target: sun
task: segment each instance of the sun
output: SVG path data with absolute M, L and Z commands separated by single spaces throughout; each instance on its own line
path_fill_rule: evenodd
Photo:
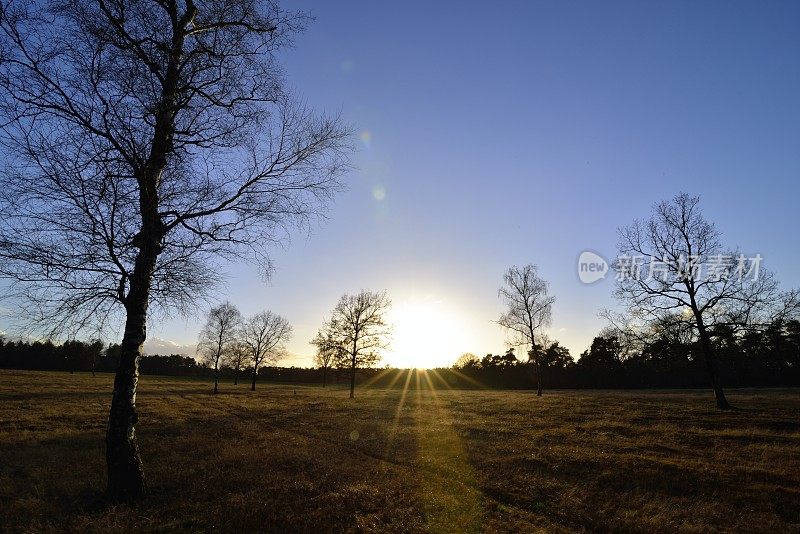
M 427 296 L 415 296 L 402 300 L 396 300 L 387 318 L 394 327 L 391 346 L 384 356 L 384 361 L 396 367 L 416 368 L 450 367 L 460 353 L 468 349 L 473 343 L 473 338 L 461 315 L 443 299 Z

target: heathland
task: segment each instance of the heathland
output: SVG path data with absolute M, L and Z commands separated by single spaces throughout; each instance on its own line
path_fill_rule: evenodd
M 800 395 L 797 390 L 730 390 L 729 398 L 738 410 L 718 411 L 709 391 L 552 391 L 539 398 L 527 391 L 452 390 L 434 387 L 430 372 L 414 371 L 401 378 L 407 389 L 360 388 L 352 401 L 342 388 L 260 384 L 254 393 L 247 386 L 224 383 L 216 396 L 207 381 L 143 376 L 140 383 L 138 435 L 148 483 L 147 497 L 131 505 L 107 503 L 104 496 L 104 437 L 113 377 L 107 374 L 0 371 L 0 531 L 220 530 L 225 531 L 568 531 L 601 530 L 662 532 L 707 530 L 796 532 L 800 526 Z

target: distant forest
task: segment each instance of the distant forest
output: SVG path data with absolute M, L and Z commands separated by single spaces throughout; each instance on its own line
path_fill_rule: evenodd
M 548 388 L 707 388 L 707 375 L 694 343 L 666 337 L 636 348 L 614 336 L 606 334 L 595 337 L 590 347 L 575 360 L 566 348 L 556 342 L 542 349 L 542 381 Z M 714 341 L 723 385 L 730 387 L 763 387 L 800 386 L 800 321 L 789 321 L 762 331 L 739 335 L 718 335 Z M 535 386 L 535 367 L 510 349 L 502 354 L 488 354 L 482 357 L 465 354 L 450 368 L 432 370 L 419 384 L 419 375 L 411 378 L 401 369 L 359 369 L 358 381 L 381 387 L 406 387 L 489 388 L 527 389 Z M 68 341 L 64 343 L 8 341 L 0 337 L 0 368 L 76 372 L 115 372 L 119 363 L 119 345 L 113 344 L 107 347 L 100 341 Z M 147 375 L 210 377 L 214 371 L 191 357 L 180 355 L 154 355 L 141 357 L 140 372 Z M 299 383 L 322 383 L 324 370 L 308 368 L 263 367 L 258 371 L 259 378 L 268 381 Z M 334 369 L 328 372 L 328 382 L 347 382 L 347 371 Z M 224 379 L 234 379 L 235 370 L 224 366 L 219 375 Z M 240 378 L 248 376 L 251 370 L 244 368 L 239 372 Z

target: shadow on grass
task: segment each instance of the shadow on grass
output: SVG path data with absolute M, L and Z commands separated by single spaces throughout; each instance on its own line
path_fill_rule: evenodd
M 58 394 L 42 398 L 48 413 L 29 410 L 15 414 L 14 424 L 31 426 L 38 431 L 23 439 L 8 433 L 0 445 L 0 525 L 12 531 L 70 530 L 111 531 L 149 530 L 294 531 L 382 531 L 493 530 L 618 530 L 641 531 L 735 529 L 757 524 L 767 530 L 786 531 L 800 518 L 797 399 L 788 395 L 751 401 L 752 410 L 720 414 L 707 407 L 707 399 L 692 394 L 561 394 L 538 398 L 515 392 L 409 392 L 370 390 L 349 401 L 341 392 L 270 386 L 251 393 L 244 386 L 213 395 L 202 385 L 164 381 L 141 388 L 139 438 L 150 490 L 146 498 L 135 504 L 110 504 L 104 498 L 104 428 L 82 429 L 85 420 L 101 415 L 99 404 L 92 413 L 64 413 L 79 406 L 72 395 L 68 404 L 58 404 Z M 86 391 L 87 405 L 100 393 Z

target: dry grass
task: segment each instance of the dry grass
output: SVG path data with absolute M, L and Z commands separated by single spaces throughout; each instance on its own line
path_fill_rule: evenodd
M 604 530 L 657 532 L 718 530 L 796 532 L 800 526 L 800 397 L 797 391 L 738 391 L 729 396 L 742 410 L 722 414 L 714 409 L 708 392 L 555 392 L 538 399 L 529 392 L 451 391 L 427 389 L 430 374 L 409 375 L 409 384 L 421 386 L 406 392 L 363 388 L 351 402 L 343 389 L 262 385 L 257 392 L 225 384 L 220 395 L 211 396 L 208 382 L 143 376 L 140 386 L 140 442 L 150 489 L 147 499 L 134 505 L 110 505 L 103 500 L 104 473 L 103 436 L 112 380 L 110 376 L 0 371 L 0 529 L 15 531 L 221 530 L 226 531 L 563 531 Z

